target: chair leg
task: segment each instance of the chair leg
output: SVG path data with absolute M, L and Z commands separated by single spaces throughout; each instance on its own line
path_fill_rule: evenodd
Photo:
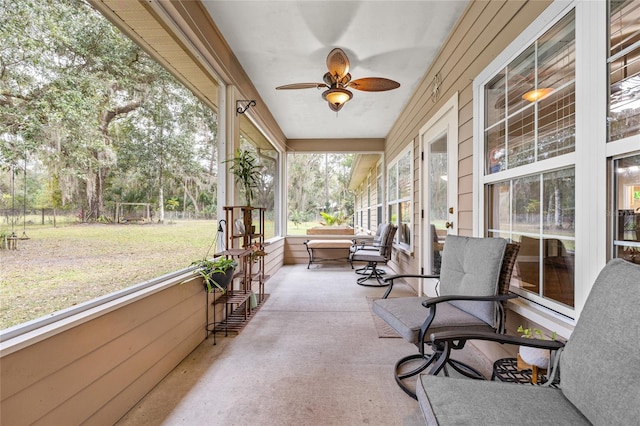
M 438 353 L 436 353 L 425 355 L 417 353 L 402 358 L 396 363 L 394 373 L 395 380 L 399 387 L 408 395 L 417 400 L 417 395 L 402 381 L 408 378 L 415 376 L 419 374 L 430 366 L 438 357 Z M 402 366 L 411 361 L 419 360 L 423 360 L 419 366 L 407 372 L 401 372 Z
M 363 267 L 355 269 L 355 272 L 358 274 L 362 275 L 366 275 L 370 274 L 370 269 L 372 268 L 368 265 Z M 382 275 L 386 274 L 386 271 L 382 269 L 377 269 L 377 273 L 380 275 Z
M 357 284 L 364 286 L 375 287 L 385 287 L 390 284 L 382 281 L 382 276 L 378 273 L 379 269 L 377 267 L 377 262 L 368 262 L 368 264 L 366 267 L 369 271 L 368 275 L 361 277 L 357 279 Z M 371 279 L 375 278 L 378 284 L 370 284 L 366 282 Z

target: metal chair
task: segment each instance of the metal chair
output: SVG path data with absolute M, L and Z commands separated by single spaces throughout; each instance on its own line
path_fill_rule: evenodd
M 559 341 L 531 339 L 515 336 L 465 331 L 438 332 L 431 335 L 431 344 L 439 349 L 441 357 L 429 373 L 421 375 L 417 381 L 418 402 L 428 425 L 473 424 L 537 425 L 542 424 L 591 425 L 624 425 L 637 424 L 640 417 L 639 397 L 640 393 L 640 335 L 638 325 L 640 321 L 640 266 L 620 259 L 613 259 L 603 268 L 593 286 L 574 329 L 566 345 Z M 537 347 L 555 352 L 551 380 L 541 386 L 523 385 L 493 381 L 473 381 L 435 376 L 447 359 L 451 347 L 462 341 L 477 339 L 513 345 Z M 523 408 L 522 404 L 535 407 L 533 411 Z M 554 371 L 559 379 L 559 384 L 555 385 Z
M 384 234 L 389 224 L 379 224 L 376 230 L 376 232 L 373 238 L 370 242 L 364 240 L 358 243 L 357 239 L 353 239 L 353 245 L 350 249 L 350 255 L 356 251 L 361 250 L 379 251 L 381 243 L 382 238 L 382 234 Z M 367 263 L 367 266 L 355 269 L 355 273 L 362 275 L 369 275 L 371 271 Z M 380 275 L 385 275 L 386 271 L 380 268 L 376 271 Z
M 506 300 L 517 296 L 508 294 L 509 283 L 519 247 L 517 243 L 508 244 L 503 238 L 475 238 L 450 235 L 445 240 L 440 275 L 397 275 L 384 279 L 390 285 L 383 298 L 373 301 L 373 312 L 386 322 L 405 339 L 417 346 L 419 352 L 402 358 L 395 365 L 395 378 L 399 386 L 411 397 L 416 398 L 416 394 L 402 381 L 421 373 L 440 357 L 440 353 L 432 347 L 429 337 L 432 332 L 463 330 L 467 331 L 504 332 L 505 310 L 503 305 Z M 389 298 L 394 280 L 406 277 L 439 279 L 440 297 L 411 297 Z M 479 379 L 484 378 L 478 370 L 449 357 L 446 364 L 465 376 Z M 405 371 L 410 362 L 420 364 L 409 371 Z M 466 341 L 461 341 L 452 349 L 462 349 Z M 431 346 L 431 354 L 424 350 Z M 444 372 L 449 375 L 445 365 Z
M 383 281 L 381 271 L 377 266 L 382 263 L 385 264 L 389 261 L 391 257 L 393 241 L 398 227 L 392 224 L 388 224 L 381 236 L 381 244 L 378 250 L 355 249 L 350 255 L 350 261 L 353 266 L 353 261 L 361 261 L 368 262 L 364 270 L 369 272 L 356 280 L 359 285 L 374 287 L 383 287 L 389 285 Z M 368 281 L 375 278 L 377 283 L 369 283 Z

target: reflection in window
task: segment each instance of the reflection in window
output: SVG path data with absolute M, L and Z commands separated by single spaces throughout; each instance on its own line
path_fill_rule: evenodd
M 394 224 L 399 227 L 394 240 L 404 246 L 411 246 L 412 200 L 413 185 L 412 160 L 411 149 L 408 149 L 395 160 L 390 165 L 388 169 L 388 194 L 389 216 L 389 222 Z
M 572 307 L 574 306 L 575 201 L 575 184 L 574 169 L 570 168 L 506 181 L 487 186 L 489 236 L 498 236 L 520 242 L 521 246 L 517 260 L 512 285 L 531 294 Z
M 609 101 L 608 110 L 609 140 L 613 141 L 640 134 L 640 31 L 638 31 L 637 24 L 640 20 L 640 2 L 629 0 L 625 1 L 608 1 L 609 7 L 610 22 L 609 57 Z
M 613 198 L 616 214 L 614 226 L 614 257 L 619 257 L 640 265 L 640 154 L 616 160 L 613 167 L 614 183 Z
M 503 69 L 484 87 L 485 103 L 485 174 L 491 174 L 575 151 L 575 30 L 574 13 L 571 12 L 543 35 Z

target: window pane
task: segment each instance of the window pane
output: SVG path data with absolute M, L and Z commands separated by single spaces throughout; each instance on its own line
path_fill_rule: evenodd
M 640 264 L 640 154 L 614 161 L 614 204 L 617 211 L 617 215 L 614 226 L 614 256 L 622 258 L 632 262 Z
M 573 240 L 563 240 L 555 238 L 545 238 L 543 241 L 543 297 L 556 301 L 568 306 L 574 307 L 574 255 L 575 249 Z
M 513 180 L 513 201 L 514 215 L 513 232 L 540 234 L 540 189 L 539 176 L 532 176 Z
M 409 152 L 399 160 L 398 165 L 398 198 L 401 199 L 411 198 L 411 183 L 412 177 L 410 173 L 411 166 L 410 163 L 411 156 Z
M 486 164 L 486 174 L 495 173 L 505 169 L 505 123 L 500 123 L 500 124 L 486 131 L 485 132 L 485 152 L 487 153 Z
M 575 22 L 574 13 L 570 13 L 542 36 L 538 41 L 538 82 L 537 89 L 550 88 L 557 89 L 564 85 L 572 82 L 575 78 Z
M 404 202 L 400 204 L 400 223 L 398 231 L 399 235 L 399 241 L 403 244 L 410 245 L 411 241 L 411 230 L 410 226 L 411 220 L 411 202 Z
M 388 200 L 390 201 L 398 199 L 398 192 L 397 187 L 398 183 L 397 168 L 397 163 L 389 168 L 388 175 Z
M 500 73 L 493 78 L 485 87 L 485 109 L 486 113 L 485 122 L 485 127 L 489 127 L 499 121 L 504 119 L 505 115 L 505 78 L 504 73 Z
M 535 146 L 535 139 L 534 141 L 535 132 L 534 125 L 535 121 L 533 104 L 529 107 L 509 118 L 508 123 L 508 145 L 507 168 L 513 168 L 522 165 L 531 163 L 536 161 Z
M 571 85 L 561 90 L 555 91 L 549 96 L 538 103 L 538 123 L 539 128 L 538 133 L 538 159 L 545 159 L 575 151 L 575 87 L 572 83 Z
M 511 114 L 529 104 L 529 102 L 523 99 L 523 95 L 527 92 L 535 88 L 535 46 L 533 45 L 527 49 L 507 67 L 508 83 L 507 82 L 508 102 L 507 114 Z
M 393 204 L 389 206 L 389 223 L 391 223 L 397 226 L 399 225 L 398 216 L 398 204 Z M 396 238 L 397 240 L 397 235 Z
M 609 140 L 613 141 L 640 133 L 640 30 L 637 25 L 640 20 L 640 3 L 636 1 L 623 1 L 609 2 L 610 8 L 610 58 L 609 62 L 610 86 L 608 119 L 609 129 Z
M 559 235 L 574 236 L 575 198 L 575 185 L 574 168 L 570 169 L 544 174 L 543 179 L 543 228 L 544 232 Z
M 383 201 L 383 191 L 382 176 L 378 176 L 377 178 L 376 187 L 376 200 L 377 204 L 381 204 Z
M 509 182 L 503 182 L 488 186 L 488 195 L 487 206 L 489 207 L 488 226 L 491 231 L 509 231 L 511 214 L 510 207 L 510 186 Z

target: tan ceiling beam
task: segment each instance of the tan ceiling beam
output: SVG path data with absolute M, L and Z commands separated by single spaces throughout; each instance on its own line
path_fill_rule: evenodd
M 317 152 L 348 153 L 379 153 L 384 152 L 385 146 L 385 138 L 346 138 L 344 139 L 288 139 L 286 142 L 288 152 Z

